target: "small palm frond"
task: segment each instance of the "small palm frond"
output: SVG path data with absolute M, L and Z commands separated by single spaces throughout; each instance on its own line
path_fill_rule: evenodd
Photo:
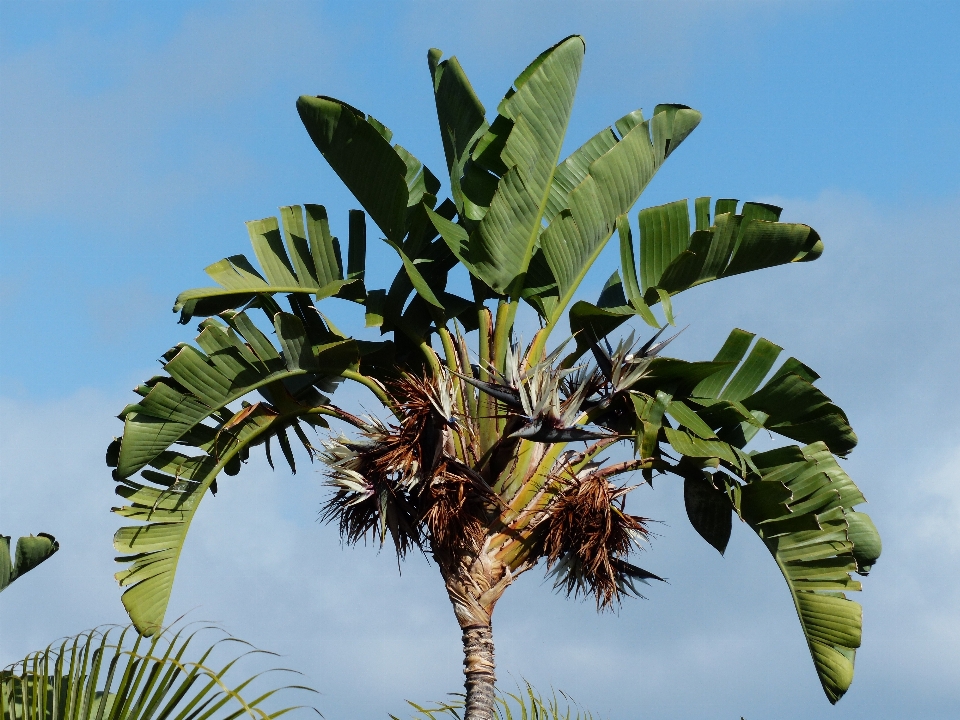
M 175 623 L 147 638 L 140 636 L 132 625 L 124 628 L 113 626 L 91 630 L 55 643 L 0 670 L 0 716 L 6 720 L 66 720 L 76 718 L 96 718 L 100 720 L 146 720 L 150 718 L 252 718 L 272 720 L 296 708 L 292 707 L 270 710 L 262 706 L 275 695 L 291 690 L 315 691 L 297 684 L 248 692 L 262 672 L 237 680 L 227 675 L 244 656 L 275 653 L 258 650 L 243 641 L 225 634 L 193 651 L 198 637 L 219 629 L 210 626 L 192 630 Z M 243 646 L 240 653 L 228 651 L 232 643 Z
M 594 720 L 598 717 L 581 707 L 577 702 L 563 691 L 553 691 L 549 697 L 545 697 L 525 680 L 521 686 L 518 682 L 516 692 L 497 692 L 495 699 L 497 720 Z M 464 706 L 462 693 L 451 694 L 452 700 L 421 705 L 410 701 L 408 703 L 416 712 L 412 720 L 439 720 L 443 718 L 461 718 Z M 390 714 L 391 720 L 400 720 L 397 716 Z
M 624 510 L 623 498 L 631 488 L 618 488 L 609 482 L 603 472 L 599 471 L 571 481 L 568 487 L 556 497 L 547 518 L 544 546 L 548 569 L 555 580 L 555 588 L 564 590 L 567 595 L 594 595 L 599 609 L 611 608 L 623 594 L 637 594 L 633 582 L 659 578 L 626 562 L 625 558 L 649 536 L 645 518 L 628 514 Z

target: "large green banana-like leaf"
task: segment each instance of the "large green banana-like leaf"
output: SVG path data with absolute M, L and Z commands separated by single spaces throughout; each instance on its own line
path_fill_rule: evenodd
M 330 380 L 356 364 L 359 358 L 356 343 L 342 340 L 317 345 L 315 349 L 301 319 L 289 313 L 276 313 L 274 324 L 282 350 L 278 351 L 247 314 L 227 311 L 220 316 L 229 324 L 212 319 L 204 321 L 196 341 L 199 349 L 183 343 L 165 354 L 167 376 L 156 376 L 136 390 L 144 399 L 125 408 L 121 415 L 124 422 L 123 438 L 117 450 L 117 476 L 125 478 L 140 470 L 173 444 L 187 442 L 208 451 L 214 439 L 209 428 L 200 424 L 211 416 L 218 422 L 228 422 L 234 414 L 226 406 L 256 391 L 267 391 L 276 403 L 287 401 L 296 405 L 295 397 L 305 391 L 317 396 L 316 386 L 326 387 Z
M 857 438 L 845 413 L 813 384 L 819 377 L 813 370 L 794 358 L 789 358 L 776 370 L 765 384 L 761 385 L 774 366 L 781 351 L 780 347 L 762 337 L 751 346 L 755 335 L 736 328 L 731 334 L 715 358 L 716 362 L 731 363 L 725 370 L 706 379 L 694 389 L 691 405 L 719 437 L 741 448 L 762 428 L 804 443 L 824 442 L 834 454 L 845 455 L 856 446 Z
M 777 265 L 815 260 L 822 253 L 823 245 L 817 233 L 807 225 L 778 222 L 781 209 L 772 205 L 744 202 L 740 214 L 736 214 L 738 201 L 722 199 L 716 201 L 712 226 L 709 215 L 709 198 L 697 198 L 695 202 L 696 230 L 691 234 L 688 202 L 684 200 L 642 210 L 639 214 L 640 239 L 639 278 L 632 268 L 632 253 L 622 252 L 626 290 L 629 298 L 642 297 L 650 305 L 662 300 L 664 295 L 675 294 L 694 286 L 717 279 Z M 628 237 L 621 240 L 632 243 Z
M 133 627 L 92 630 L 51 645 L 24 658 L 0 671 L 0 718 L 7 720 L 205 720 L 212 718 L 231 720 L 242 716 L 264 720 L 280 717 L 295 707 L 267 709 L 263 706 L 275 695 L 292 690 L 314 690 L 298 685 L 253 690 L 252 684 L 263 672 L 235 681 L 230 672 L 240 657 L 253 653 L 274 654 L 245 648 L 241 656 L 218 649 L 228 643 L 248 644 L 226 635 L 197 648 L 198 636 L 214 628 L 188 631 L 188 627 L 168 628 L 148 641 L 136 633 Z
M 880 555 L 880 538 L 868 516 L 852 509 L 866 500 L 823 443 L 815 443 L 805 447 L 791 446 L 753 455 L 753 461 L 761 473 L 761 479 L 742 486 L 730 484 L 729 493 L 740 515 L 760 536 L 776 561 L 788 585 L 817 672 L 828 699 L 833 704 L 848 690 L 853 678 L 855 652 L 861 643 L 862 610 L 859 604 L 846 598 L 844 592 L 861 590 L 860 583 L 851 579 L 852 572 L 865 573 Z
M 718 439 L 708 424 L 686 404 L 660 392 L 656 403 L 634 396 L 642 435 L 638 435 L 638 450 L 644 457 L 655 455 L 657 436 L 662 432 L 681 460 L 677 466 L 684 475 L 684 500 L 691 525 L 722 554 L 731 534 L 731 513 L 734 509 L 762 538 L 786 578 L 819 677 L 828 698 L 833 704 L 845 693 L 852 680 L 855 649 L 860 645 L 861 606 L 847 599 L 842 592 L 860 590 L 860 584 L 851 579 L 850 572 L 866 574 L 881 553 L 879 534 L 867 514 L 854 512 L 853 507 L 866 501 L 856 486 L 844 472 L 825 443 L 817 442 L 802 448 L 793 446 L 745 456 L 736 446 Z M 739 477 L 737 481 L 724 472 L 703 473 L 711 457 Z M 683 431 L 662 426 L 665 413 L 687 430 Z M 725 411 L 735 414 L 736 400 Z M 657 414 L 649 412 L 657 404 Z
M 592 137 L 559 165 L 550 188 L 550 196 L 544 218 L 548 224 L 562 211 L 571 207 L 570 194 L 589 177 L 591 165 L 612 150 L 636 128 L 646 124 L 643 119 L 641 110 L 637 110 L 620 119 L 612 126 L 606 128 Z M 641 155 L 640 161 L 652 166 L 652 159 Z
M 301 119 L 318 149 L 384 233 L 388 242 L 400 255 L 403 267 L 389 290 L 367 290 L 357 283 L 343 288 L 337 295 L 360 302 L 367 306 L 367 325 L 381 326 L 383 333 L 398 328 L 413 345 L 422 344 L 432 322 L 443 323 L 461 314 L 471 303 L 445 293 L 446 274 L 457 260 L 443 242 L 433 242 L 437 235 L 430 218 L 437 217 L 446 222 L 453 217 L 458 206 L 448 200 L 434 211 L 440 182 L 415 157 L 399 145 L 391 146 L 392 132 L 373 118 L 333 98 L 302 96 L 298 102 Z M 472 91 L 456 60 L 436 66 L 437 54 L 432 51 L 430 57 L 436 85 L 439 89 L 438 112 L 447 119 L 443 97 L 460 92 L 472 97 Z M 354 242 L 351 234 L 347 281 L 361 279 L 365 246 Z M 449 162 L 456 163 L 463 140 L 450 139 L 455 130 L 443 134 Z M 407 308 L 406 300 L 414 289 L 431 309 L 415 301 Z M 427 271 L 417 263 L 433 263 Z M 454 198 L 461 197 L 455 184 Z M 465 89 L 456 87 L 458 83 L 465 83 Z
M 126 589 L 121 599 L 137 629 L 144 635 L 152 635 L 160 629 L 169 599 L 180 554 L 190 525 L 201 499 L 227 465 L 283 421 L 282 417 L 258 404 L 245 409 L 240 423 L 211 429 L 211 454 L 192 457 L 173 451 L 165 451 L 152 461 L 152 469 L 142 471 L 142 483 L 123 477 L 117 491 L 129 504 L 113 510 L 119 515 L 148 524 L 120 527 L 114 538 L 114 547 L 121 554 L 117 561 L 131 564 L 129 569 L 116 573 L 117 581 Z
M 615 227 L 618 217 L 630 209 L 663 161 L 700 121 L 700 114 L 684 106 L 661 105 L 655 108 L 653 120 L 645 122 L 640 111 L 633 112 L 589 140 L 548 175 L 546 161 L 557 151 L 556 138 L 562 139 L 570 108 L 566 98 L 556 104 L 567 114 L 557 114 L 553 126 L 545 125 L 546 137 L 537 137 L 539 145 L 526 141 L 526 125 L 517 125 L 524 110 L 543 106 L 543 88 L 527 80 L 559 74 L 564 78 L 572 100 L 583 52 L 577 38 L 570 38 L 540 56 L 516 81 L 517 92 L 500 103 L 501 114 L 488 129 L 482 119 L 482 109 L 455 59 L 436 65 L 436 58 L 431 57 L 438 108 L 452 180 L 463 227 L 443 222 L 437 223 L 438 230 L 464 264 L 502 295 L 520 274 L 530 271 L 521 294 L 542 313 L 556 320 Z M 525 153 L 527 173 L 520 172 L 519 155 L 510 159 L 512 137 Z M 466 154 L 467 144 L 454 148 L 452 138 L 456 133 L 463 143 L 482 133 L 469 158 Z M 495 210 L 504 199 L 516 201 L 510 213 Z M 454 129 L 451 117 L 463 118 L 465 125 Z M 524 180 L 523 193 L 515 187 L 518 176 Z M 535 272 L 536 258 L 540 257 L 542 267 Z M 541 199 L 537 195 L 544 187 L 548 193 Z M 532 97 L 520 106 L 518 98 Z M 545 269 L 550 280 L 542 283 Z M 489 188 L 485 193 L 470 189 Z M 461 183 L 466 190 L 459 198 Z M 479 227 L 469 221 L 480 220 Z
M 563 210 L 573 208 L 576 204 L 573 193 L 591 180 L 604 189 L 602 202 L 604 213 L 609 216 L 616 205 L 631 207 L 639 193 L 635 188 L 639 184 L 641 191 L 662 163 L 697 126 L 702 117 L 699 112 L 683 105 L 662 104 L 655 107 L 651 121 L 645 121 L 639 109 L 621 118 L 614 124 L 594 136 L 562 162 L 557 169 L 551 185 L 547 210 L 543 218 L 549 223 Z M 614 219 L 625 211 L 613 212 Z
M 681 388 L 664 406 L 665 411 L 683 430 L 666 427 L 661 431 L 681 460 L 677 468 L 684 468 L 684 496 L 688 516 L 695 529 L 722 554 L 731 533 L 730 515 L 733 509 L 761 536 L 786 578 L 823 688 L 832 703 L 845 693 L 852 679 L 854 650 L 860 643 L 861 607 L 843 596 L 844 591 L 861 589 L 849 572 L 867 573 L 880 553 L 879 536 L 868 516 L 851 509 L 865 500 L 832 453 L 847 453 L 857 441 L 844 413 L 812 384 L 819 376 L 792 357 L 771 373 L 781 352 L 780 346 L 738 328 L 731 333 L 711 364 L 717 369 L 685 391 Z M 747 456 L 740 449 L 763 427 L 809 444 L 802 448 L 793 446 Z M 702 458 L 714 458 L 741 478 L 736 481 L 723 472 L 704 474 Z M 649 376 L 637 384 L 638 391 L 655 380 Z M 656 447 L 651 437 L 643 449 Z
M 254 252 L 263 271 L 262 276 L 243 255 L 229 257 L 207 267 L 205 271 L 220 286 L 187 290 L 177 297 L 173 311 L 181 311 L 181 323 L 186 323 L 194 316 L 209 316 L 241 306 L 259 294 L 300 293 L 313 295 L 318 300 L 337 294 L 346 283 L 362 280 L 364 269 L 355 267 L 358 253 L 353 244 L 361 244 L 362 228 L 355 229 L 355 217 L 351 214 L 350 278 L 344 279 L 339 241 L 330 235 L 326 210 L 322 205 L 281 207 L 283 238 L 277 219 L 273 217 L 246 223 Z M 359 251 L 362 263 L 363 247 Z
M 302 443 L 311 448 L 298 423 L 300 418 L 312 424 L 324 424 L 321 417 L 310 414 L 327 401 L 317 389 L 329 390 L 334 379 L 356 367 L 359 357 L 356 342 L 344 341 L 315 345 L 299 316 L 278 312 L 273 316 L 280 352 L 244 313 L 225 312 L 221 315 L 228 324 L 210 318 L 202 323 L 197 342 L 201 349 L 182 344 L 167 353 L 165 369 L 170 375 L 156 377 L 137 390 L 144 398 L 123 410 L 124 434 L 108 451 L 107 464 L 116 467 L 117 491 L 129 504 L 113 510 L 119 514 L 148 524 L 120 528 L 113 544 L 132 567 L 117 574 L 118 582 L 127 587 L 122 600 L 137 628 L 146 635 L 157 631 L 162 624 L 179 556 L 194 514 L 207 489 L 216 490 L 216 479 L 222 470 L 235 475 L 252 444 L 266 442 L 269 459 L 270 438 L 276 438 L 291 467 L 295 469 L 287 428 L 293 429 Z M 236 413 L 227 406 L 257 390 L 267 402 L 247 403 Z M 201 454 L 189 456 L 173 449 L 174 445 L 192 448 Z M 130 479 L 140 469 L 143 478 Z
M 544 52 L 518 77 L 498 108 L 499 116 L 476 144 L 470 157 L 482 167 L 492 171 L 496 188 L 478 225 L 469 235 L 466 254 L 471 272 L 479 277 L 497 293 L 519 296 L 523 286 L 523 279 L 535 250 L 568 123 L 584 54 L 584 42 L 579 36 L 571 36 Z M 474 182 L 468 174 L 463 183 Z
M 20 537 L 17 542 L 15 559 L 11 560 L 10 549 L 10 537 L 0 534 L 0 592 L 17 579 L 51 557 L 59 548 L 59 544 L 51 534 L 41 533 L 35 536 Z
M 372 117 L 334 98 L 301 96 L 297 102 L 297 108 L 304 125 L 317 148 L 389 240 L 399 244 L 407 231 L 408 208 L 418 205 L 427 195 L 433 198 L 432 206 L 440 186 L 435 176 L 412 155 L 399 145 L 391 146 L 392 132 Z
M 590 140 L 562 164 L 552 185 L 547 217 L 550 223 L 539 241 L 558 285 L 559 298 L 550 321 L 555 322 L 617 226 L 618 219 L 630 210 L 665 159 L 700 122 L 700 113 L 684 106 L 658 105 L 651 120 L 645 123 L 639 110 L 628 115 Z
M 519 76 L 499 107 L 499 114 L 491 126 L 484 120 L 484 110 L 456 58 L 440 61 L 441 51 L 431 50 L 428 56 L 453 197 L 459 220 L 432 212 L 428 203 L 424 210 L 457 259 L 498 294 L 521 295 L 555 323 L 622 214 L 631 207 L 660 164 L 699 122 L 700 114 L 683 106 L 659 105 L 648 123 L 637 110 L 594 137 L 557 167 L 556 162 L 568 122 L 583 53 L 583 40 L 572 36 L 542 54 Z M 316 144 L 352 190 L 376 187 L 375 199 L 390 206 L 389 212 L 356 195 L 397 248 L 412 219 L 408 209 L 406 225 L 400 222 L 401 208 L 411 208 L 421 196 L 404 195 L 419 164 L 412 163 L 402 183 L 397 148 L 389 145 L 391 134 L 381 124 L 330 98 L 300 98 L 301 115 Z M 409 261 L 404 263 L 409 276 L 425 303 L 442 308 L 434 287 L 426 291 Z M 405 246 L 399 251 L 415 263 L 418 257 Z M 384 307 L 402 307 L 402 299 L 396 297 Z M 378 217 L 393 217 L 381 223 Z
M 460 187 L 466 165 L 470 159 L 470 152 L 475 143 L 490 128 L 485 119 L 485 111 L 456 57 L 441 61 L 442 53 L 439 49 L 431 49 L 428 54 L 428 62 L 432 77 L 440 131 L 448 168 L 452 195 L 458 212 L 462 217 L 477 216 L 479 209 L 474 209 L 471 202 Z M 465 208 L 465 203 L 471 203 L 470 213 Z

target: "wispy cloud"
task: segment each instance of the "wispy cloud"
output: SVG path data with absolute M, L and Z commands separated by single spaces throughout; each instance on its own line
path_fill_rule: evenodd
M 90 219 L 120 216 L 135 227 L 160 211 L 253 181 L 259 162 L 241 144 L 223 140 L 218 121 L 226 117 L 236 133 L 238 116 L 254 123 L 263 109 L 250 99 L 261 99 L 308 67 L 314 79 L 325 72 L 335 57 L 336 40 L 318 27 L 309 13 L 286 23 L 269 5 L 247 5 L 231 13 L 222 5 L 187 12 L 171 35 L 158 39 L 135 23 L 122 38 L 97 36 L 84 29 L 60 31 L 56 38 L 9 57 L 0 67 L 5 102 L 0 107 L 4 171 L 0 177 L 0 211 L 8 214 L 45 211 Z M 288 3 L 289 10 L 295 13 L 304 8 Z

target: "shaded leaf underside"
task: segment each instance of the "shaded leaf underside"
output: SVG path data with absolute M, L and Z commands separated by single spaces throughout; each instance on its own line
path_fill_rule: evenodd
M 234 475 L 250 446 L 275 436 L 291 461 L 285 427 L 297 430 L 296 421 L 324 399 L 316 389 L 357 363 L 357 347 L 352 340 L 311 347 L 303 322 L 296 315 L 277 313 L 274 318 L 280 352 L 243 312 L 223 314 L 229 325 L 211 319 L 203 322 L 196 342 L 202 350 L 184 344 L 168 353 L 167 376 L 161 376 L 138 389 L 145 397 L 123 411 L 124 433 L 118 448 L 108 453 L 108 462 L 116 465 L 117 493 L 128 503 L 114 512 L 146 524 L 120 528 L 113 542 L 129 568 L 116 574 L 119 582 L 127 588 L 122 600 L 137 628 L 148 635 L 160 628 L 172 587 L 176 566 L 189 526 L 201 499 L 223 469 Z M 272 402 L 249 403 L 236 413 L 227 406 L 257 390 Z M 319 417 L 307 419 L 313 424 L 324 424 Z M 179 449 L 200 452 L 190 456 Z M 140 479 L 131 477 L 142 470 Z

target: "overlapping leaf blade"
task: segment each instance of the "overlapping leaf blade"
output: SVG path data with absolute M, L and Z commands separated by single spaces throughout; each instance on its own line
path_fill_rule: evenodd
M 171 592 L 178 560 L 191 522 L 202 498 L 227 463 L 266 433 L 277 420 L 277 414 L 259 406 L 250 406 L 256 408 L 234 426 L 217 428 L 214 453 L 191 457 L 170 450 L 160 454 L 151 464 L 156 470 L 144 470 L 142 483 L 122 477 L 116 491 L 129 504 L 113 510 L 118 514 L 147 524 L 122 527 L 115 534 L 114 547 L 121 554 L 117 561 L 131 564 L 129 568 L 116 574 L 117 581 L 126 589 L 122 597 L 123 604 L 139 632 L 148 636 L 157 632 L 161 627 Z
M 784 372 L 773 379 L 757 392 L 743 400 L 743 405 L 756 415 L 763 413 L 762 423 L 765 428 L 789 438 L 802 442 L 824 441 L 834 453 L 843 456 L 850 452 L 857 443 L 857 437 L 850 425 L 846 414 L 806 378 L 794 372 Z
M 739 513 L 762 539 L 776 561 L 790 589 L 801 625 L 819 677 L 828 698 L 833 704 L 846 692 L 852 682 L 855 652 L 861 643 L 862 611 L 859 604 L 846 598 L 845 592 L 860 590 L 860 583 L 852 580 L 851 573 L 858 571 L 857 552 L 849 518 L 862 515 L 852 510 L 865 499 L 822 442 L 802 447 L 792 446 L 754 455 L 753 459 L 763 478 L 737 489 Z M 857 529 L 865 528 L 856 540 L 873 562 L 879 554 L 879 536 L 858 520 Z
M 845 413 L 813 384 L 819 377 L 813 370 L 794 358 L 789 358 L 764 382 L 782 349 L 762 337 L 750 347 L 755 336 L 740 329 L 734 329 L 714 360 L 729 363 L 727 369 L 700 382 L 692 393 L 696 412 L 721 438 L 739 447 L 744 447 L 761 427 L 803 443 L 824 442 L 836 455 L 846 455 L 856 446 L 857 438 Z
M 732 530 L 732 509 L 729 499 L 722 489 L 713 484 L 710 473 L 700 472 L 691 472 L 684 479 L 684 503 L 688 518 L 695 530 L 710 544 L 722 554 L 725 552 Z
M 672 295 L 712 280 L 779 265 L 815 260 L 822 253 L 823 245 L 816 231 L 806 225 L 779 222 L 780 207 L 756 203 L 744 202 L 740 214 L 736 214 L 738 201 L 722 199 L 716 201 L 713 225 L 709 225 L 709 198 L 698 198 L 695 203 L 696 229 L 691 234 L 688 203 L 684 200 L 642 210 L 639 215 L 640 235 L 639 275 L 646 302 L 651 305 L 659 301 L 658 289 Z
M 456 57 L 441 61 L 442 51 L 431 48 L 428 58 L 433 84 L 440 131 L 449 173 L 452 194 L 458 213 L 465 217 L 465 203 L 470 202 L 460 187 L 466 165 L 470 159 L 470 152 L 475 143 L 490 127 L 485 118 L 485 111 Z
M 455 58 L 439 63 L 440 51 L 431 51 L 429 58 L 452 190 L 460 216 L 459 224 L 430 215 L 453 254 L 477 277 L 482 278 L 496 293 L 520 295 L 555 323 L 615 227 L 618 218 L 631 207 L 663 161 L 699 122 L 700 114 L 682 105 L 660 105 L 649 123 L 638 110 L 593 137 L 559 166 L 555 165 L 568 118 L 583 51 L 582 39 L 571 37 L 543 53 L 519 77 L 499 108 L 501 113 L 491 126 L 483 120 L 483 109 Z M 644 304 L 645 320 L 657 324 Z M 524 278 L 523 287 L 514 287 L 519 278 Z M 470 193 L 481 186 L 489 190 Z
M 615 126 L 624 133 L 617 143 L 599 139 L 613 133 L 612 127 L 586 144 L 590 151 L 581 154 L 582 147 L 562 165 L 552 189 L 552 209 L 557 211 L 540 240 L 547 261 L 558 283 L 560 298 L 556 312 L 562 311 L 616 227 L 618 218 L 630 210 L 667 156 L 701 119 L 698 112 L 682 106 L 658 106 L 658 111 L 648 124 L 638 111 L 622 118 Z M 583 178 L 563 199 L 559 199 L 557 188 L 579 176 L 588 159 L 587 171 Z M 669 114 L 684 121 L 684 132 L 673 136 L 673 123 L 665 118 Z
M 172 349 L 164 368 L 169 375 L 156 377 L 137 390 L 145 397 L 123 410 L 124 432 L 117 459 L 117 476 L 127 477 L 140 470 L 171 445 L 182 441 L 191 433 L 209 433 L 202 422 L 252 392 L 274 386 L 278 391 L 286 385 L 298 391 L 337 375 L 357 360 L 355 343 L 344 341 L 317 347 L 321 358 L 331 358 L 331 363 L 322 369 L 312 351 L 302 322 L 294 315 L 279 312 L 276 318 L 278 341 L 289 351 L 281 355 L 245 313 L 227 313 L 223 316 L 229 321 L 229 327 L 213 320 L 205 321 L 197 341 L 201 350 L 185 344 Z M 228 420 L 232 412 L 216 420 Z M 205 438 L 196 437 L 202 447 Z M 338 348 L 347 352 L 332 352 Z
M 833 455 L 846 452 L 857 442 L 844 413 L 811 384 L 819 377 L 809 368 L 792 357 L 771 373 L 781 349 L 768 340 L 734 329 L 712 363 L 713 369 L 683 386 L 673 382 L 674 394 L 664 406 L 666 413 L 684 429 L 670 427 L 662 418 L 659 427 L 647 428 L 653 390 L 669 381 L 669 367 L 682 361 L 659 359 L 650 365 L 651 373 L 638 382 L 632 395 L 640 423 L 637 440 L 642 457 L 655 456 L 661 435 L 680 458 L 674 470 L 684 476 L 685 503 L 690 521 L 706 540 L 723 553 L 730 532 L 729 517 L 733 508 L 758 533 L 777 562 L 789 586 L 816 669 L 828 699 L 836 703 L 852 682 L 854 653 L 860 643 L 861 608 L 842 593 L 861 588 L 851 577 L 852 572 L 867 573 L 881 552 L 879 536 L 868 516 L 852 510 L 865 499 Z M 811 440 L 805 447 L 793 446 L 747 456 L 741 449 L 761 426 L 788 437 Z M 702 469 L 711 466 L 726 468 L 710 475 Z
M 181 293 L 176 300 L 173 310 L 181 312 L 181 323 L 185 323 L 195 316 L 210 316 L 241 306 L 259 294 L 300 293 L 312 295 L 318 300 L 337 294 L 351 279 L 344 279 L 339 242 L 330 235 L 326 211 L 321 205 L 281 207 L 283 230 L 275 217 L 247 222 L 247 228 L 254 251 L 263 272 L 258 272 L 243 255 L 228 257 L 204 269 L 219 286 L 193 289 Z
M 399 243 L 407 231 L 407 209 L 418 204 L 426 194 L 436 194 L 440 184 L 429 170 L 400 145 L 391 146 L 392 132 L 374 118 L 336 99 L 323 96 L 301 96 L 296 105 L 304 125 L 316 147 L 389 240 Z
M 689 242 L 689 213 L 686 199 L 667 204 L 644 209 L 639 212 L 640 246 L 639 256 L 641 289 L 645 291 L 650 288 L 655 288 L 664 271 L 679 254 L 685 250 Z
M 484 153 L 495 154 L 504 171 L 482 219 L 468 238 L 468 258 L 473 272 L 498 293 L 520 295 L 522 279 L 527 270 L 534 252 L 571 111 L 584 52 L 584 44 L 581 38 L 574 36 L 566 39 L 541 55 L 515 82 L 515 86 L 499 105 L 500 116 L 486 133 L 473 153 L 473 159 L 480 159 Z M 505 138 L 500 128 L 510 128 Z
M 184 344 L 167 353 L 166 376 L 159 376 L 138 389 L 144 399 L 123 411 L 124 435 L 108 450 L 108 464 L 115 466 L 114 476 L 120 483 L 116 491 L 128 503 L 114 512 L 148 524 L 121 528 L 115 537 L 115 548 L 122 554 L 118 561 L 130 563 L 130 568 L 117 574 L 118 581 L 127 588 L 122 599 L 132 619 L 142 633 L 149 634 L 161 626 L 179 557 L 191 521 L 205 492 L 213 486 L 222 470 L 234 475 L 252 445 L 276 436 L 293 469 L 285 428 L 327 399 L 318 391 L 358 362 L 358 349 L 354 341 L 341 341 L 313 346 L 303 322 L 294 314 L 278 312 L 274 318 L 280 352 L 244 313 L 223 313 L 228 326 L 214 319 L 205 320 L 197 340 L 200 349 Z M 248 403 L 236 412 L 227 407 L 256 390 L 269 402 Z M 192 448 L 200 454 L 188 456 L 175 447 Z M 135 480 L 131 476 L 143 469 L 142 477 Z M 309 422 L 323 423 L 319 417 Z

